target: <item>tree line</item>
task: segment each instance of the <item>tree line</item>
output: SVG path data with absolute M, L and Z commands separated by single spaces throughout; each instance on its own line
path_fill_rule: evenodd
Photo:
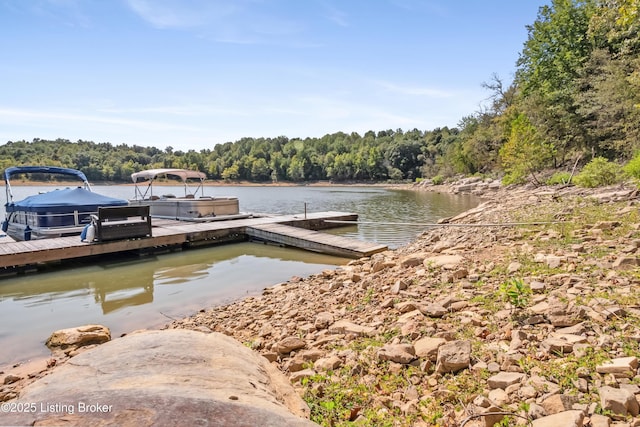
M 540 7 L 535 22 L 527 26 L 528 36 L 515 67 L 515 79 L 508 85 L 496 74 L 482 85 L 488 90 L 488 104 L 461 120 L 456 128 L 369 131 L 364 134 L 338 132 L 318 138 L 245 138 L 198 151 L 175 151 L 171 146 L 164 149 L 82 141 L 55 140 L 11 141 L 0 147 L 0 167 L 27 164 L 45 164 L 81 169 L 91 181 L 129 182 L 131 173 L 150 168 L 184 168 L 201 170 L 214 180 L 267 182 L 288 181 L 296 182 L 322 180 L 357 181 L 414 180 L 424 178 L 441 179 L 458 174 L 482 174 L 502 176 L 507 184 L 536 179 L 539 171 L 551 168 L 566 169 L 600 158 L 621 162 L 632 159 L 640 146 L 640 0 L 552 0 L 550 5 Z
M 67 167 L 82 170 L 90 181 L 128 182 L 133 172 L 154 168 L 183 168 L 204 171 L 209 179 L 233 181 L 274 182 L 285 181 L 298 182 L 322 180 L 351 181 L 414 180 L 423 176 L 423 170 L 428 158 L 435 163 L 437 155 L 457 135 L 457 131 L 444 128 L 431 131 L 371 131 L 362 136 L 356 133 L 347 134 L 339 132 L 318 138 L 292 139 L 283 136 L 275 138 L 244 138 L 238 141 L 219 144 L 210 149 L 181 151 L 168 147 L 163 150 L 153 147 L 117 145 L 87 141 L 50 140 L 36 139 L 32 141 L 12 141 L 0 146 L 0 168 L 17 165 L 46 165 Z

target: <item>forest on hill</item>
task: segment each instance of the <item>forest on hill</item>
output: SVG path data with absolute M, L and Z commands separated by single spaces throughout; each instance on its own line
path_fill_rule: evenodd
M 550 5 L 540 7 L 536 21 L 528 26 L 528 35 L 515 67 L 513 83 L 507 84 L 496 74 L 483 85 L 488 91 L 489 103 L 479 111 L 462 118 L 456 128 L 369 131 L 364 134 L 339 132 L 318 138 L 247 138 L 214 146 L 205 150 L 174 151 L 172 147 L 158 148 L 103 142 L 55 140 L 10 141 L 0 147 L 0 168 L 25 164 L 64 166 L 82 170 L 91 181 L 129 181 L 131 173 L 145 169 L 163 167 L 196 169 L 207 173 L 210 180 L 245 180 L 259 182 L 288 181 L 296 182 L 322 180 L 356 181 L 414 180 L 422 178 L 442 179 L 459 174 L 483 174 L 503 177 L 506 183 L 516 183 L 535 178 L 539 171 L 551 169 L 568 170 L 598 158 L 621 163 L 632 159 L 640 147 L 640 0 L 552 0 Z

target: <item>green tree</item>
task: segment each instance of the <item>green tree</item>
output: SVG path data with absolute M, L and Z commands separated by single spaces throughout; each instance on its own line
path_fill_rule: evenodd
M 293 181 L 301 181 L 305 180 L 305 166 L 306 160 L 295 155 L 294 155 L 291 160 L 287 173 L 288 178 Z
M 401 140 L 393 143 L 387 151 L 387 158 L 389 170 L 394 172 L 394 176 L 398 176 L 395 170 L 399 170 L 402 174 L 402 178 L 412 180 L 420 176 L 420 169 L 424 163 L 424 157 L 422 153 L 421 145 L 419 141 L 411 140 Z
M 221 175 L 221 177 L 225 180 L 237 180 L 239 177 L 239 166 L 236 162 L 234 164 L 224 169 L 224 170 Z
M 560 152 L 563 159 L 574 146 L 586 144 L 580 115 L 576 113 L 577 106 L 575 100 L 577 80 L 580 71 L 588 59 L 593 46 L 587 35 L 590 19 L 595 9 L 595 0 L 552 0 L 551 5 L 540 7 L 536 22 L 528 28 L 528 38 L 517 62 L 516 81 L 520 94 L 525 100 L 520 105 L 541 135 Z
M 640 64 L 640 60 L 636 59 L 630 61 L 622 58 L 616 59 L 605 49 L 599 49 L 594 51 L 589 61 L 584 68 L 580 80 L 582 84 L 581 90 L 576 97 L 579 105 L 578 112 L 583 118 L 583 125 L 588 137 L 587 147 L 591 152 L 592 156 L 603 155 L 610 158 L 620 156 L 624 158 L 630 158 L 636 149 L 640 148 L 640 95 L 640 87 L 636 87 L 631 78 Z
M 549 166 L 554 154 L 554 149 L 552 145 L 544 141 L 538 133 L 535 128 L 524 114 L 519 114 L 515 120 L 511 123 L 511 130 L 509 139 L 500 150 L 500 158 L 506 174 L 503 181 L 507 184 L 524 182 L 528 174 L 533 178 L 534 182 L 539 183 L 534 174 L 543 168 Z
M 255 181 L 266 181 L 271 179 L 271 170 L 265 158 L 261 157 L 261 158 L 254 159 L 251 168 L 251 179 Z

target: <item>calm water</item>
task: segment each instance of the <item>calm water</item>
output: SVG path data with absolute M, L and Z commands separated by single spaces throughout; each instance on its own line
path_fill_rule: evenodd
M 185 317 L 202 308 L 230 301 L 249 294 L 257 294 L 264 288 L 289 279 L 293 276 L 305 276 L 346 263 L 346 259 L 256 243 L 241 243 L 131 259 L 115 257 L 95 265 L 77 264 L 43 273 L 0 278 L 0 366 L 17 361 L 49 355 L 44 343 L 53 330 L 91 323 L 103 324 L 111 328 L 114 337 L 136 329 L 161 326 L 174 318 Z M 475 197 L 363 187 L 207 187 L 204 194 L 216 196 L 232 195 L 239 197 L 241 212 L 288 214 L 304 212 L 306 202 L 307 212 L 338 211 L 359 213 L 361 221 L 431 223 L 442 217 L 451 216 L 477 205 L 479 200 Z M 331 232 L 385 244 L 393 248 L 406 244 L 426 227 L 387 224 L 342 227 Z M 133 186 L 94 186 L 94 191 L 114 197 L 128 198 L 133 196 Z M 14 199 L 19 200 L 38 191 L 51 191 L 51 187 L 13 187 Z M 163 193 L 183 194 L 180 187 L 162 187 Z

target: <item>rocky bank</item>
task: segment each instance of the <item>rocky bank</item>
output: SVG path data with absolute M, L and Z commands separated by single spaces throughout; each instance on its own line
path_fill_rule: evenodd
M 486 203 L 423 232 L 415 242 L 403 248 L 374 255 L 307 278 L 296 278 L 263 291 L 262 295 L 206 310 L 167 326 L 226 333 L 260 353 L 286 374 L 310 406 L 313 420 L 323 425 L 473 426 L 510 425 L 561 426 L 639 426 L 640 375 L 638 371 L 640 310 L 639 275 L 640 220 L 635 189 L 622 187 L 588 190 L 573 187 L 537 188 L 486 189 Z

